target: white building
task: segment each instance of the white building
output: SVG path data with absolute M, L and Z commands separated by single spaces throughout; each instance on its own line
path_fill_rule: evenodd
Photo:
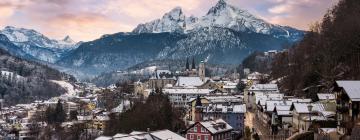
M 204 96 L 209 94 L 211 90 L 209 89 L 188 88 L 187 88 L 173 88 L 169 89 L 163 89 L 163 93 L 168 95 L 170 101 L 174 106 L 175 107 L 186 107 L 186 103 L 190 101 L 191 98 L 195 98 L 198 96 Z

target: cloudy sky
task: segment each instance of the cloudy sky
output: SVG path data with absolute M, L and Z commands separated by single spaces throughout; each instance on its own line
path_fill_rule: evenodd
M 29 28 L 34 29 L 54 39 L 60 39 L 69 34 L 74 40 L 79 41 L 81 40 L 86 41 L 95 39 L 104 34 L 109 34 L 119 32 L 124 32 L 131 31 L 137 24 L 146 22 L 160 17 L 165 13 L 177 6 L 181 6 L 187 16 L 193 15 L 198 16 L 204 15 L 210 7 L 216 4 L 217 0 L 0 0 L 0 29 L 8 25 L 18 27 Z M 255 15 L 272 23 L 276 24 L 293 26 L 299 29 L 307 30 L 309 25 L 314 22 L 320 20 L 323 14 L 339 0 L 227 0 L 230 4 L 249 11 Z

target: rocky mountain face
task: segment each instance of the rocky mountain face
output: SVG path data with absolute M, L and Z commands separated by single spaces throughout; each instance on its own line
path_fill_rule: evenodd
M 186 17 L 183 13 L 181 8 L 177 7 L 164 15 L 161 19 L 157 19 L 153 21 L 143 24 L 138 25 L 132 32 L 139 33 L 148 33 L 171 32 L 179 32 L 183 33 L 196 32 L 200 29 L 204 28 L 215 27 L 226 28 L 231 29 L 235 31 L 242 32 L 248 32 L 264 34 L 273 36 L 277 38 L 284 38 L 289 39 L 295 41 L 299 40 L 303 36 L 303 32 L 290 27 L 275 25 L 267 22 L 253 15 L 246 11 L 233 6 L 228 4 L 224 0 L 220 0 L 217 4 L 208 11 L 207 14 L 199 18 L 194 16 Z
M 62 40 L 57 40 L 51 39 L 36 31 L 31 29 L 18 28 L 9 26 L 8 26 L 1 30 L 0 29 L 0 34 L 2 34 L 6 36 L 9 40 L 11 42 L 15 45 L 20 49 L 21 49 L 21 52 L 33 57 L 34 58 L 38 60 L 53 63 L 57 61 L 67 54 L 68 53 L 78 47 L 81 44 L 75 42 L 68 36 L 67 36 Z M 11 50 L 8 50 L 10 54 L 16 54 L 18 53 Z
M 165 13 L 163 17 L 144 24 L 140 24 L 130 33 L 119 33 L 111 35 L 106 35 L 99 39 L 89 42 L 84 43 L 78 48 L 56 63 L 62 66 L 70 68 L 86 75 L 97 75 L 104 72 L 122 70 L 143 62 L 154 60 L 167 60 L 171 59 L 178 60 L 183 60 L 189 57 L 195 57 L 197 61 L 204 60 L 209 63 L 218 64 L 239 64 L 247 56 L 254 51 L 281 50 L 285 46 L 289 46 L 302 39 L 305 32 L 289 27 L 271 24 L 253 15 L 246 11 L 227 4 L 224 0 L 220 0 L 216 5 L 209 10 L 207 14 L 199 18 L 193 16 L 187 17 L 179 6 L 169 12 Z

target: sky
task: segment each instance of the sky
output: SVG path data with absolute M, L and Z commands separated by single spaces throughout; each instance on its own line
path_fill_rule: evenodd
M 206 14 L 209 9 L 216 4 L 218 0 L 0 0 L 0 28 L 7 26 L 12 26 L 24 28 L 34 29 L 47 36 L 54 39 L 61 39 L 68 35 L 73 39 L 77 41 L 88 41 L 96 39 L 105 34 L 110 34 L 118 32 L 127 32 L 131 31 L 140 23 L 144 23 L 162 17 L 164 13 L 168 12 L 175 7 L 180 6 L 188 17 L 192 15 L 200 17 Z M 229 4 L 248 11 L 256 16 L 261 18 L 271 23 L 289 26 L 304 30 L 308 30 L 309 25 L 320 20 L 327 10 L 337 3 L 338 0 L 226 0 Z

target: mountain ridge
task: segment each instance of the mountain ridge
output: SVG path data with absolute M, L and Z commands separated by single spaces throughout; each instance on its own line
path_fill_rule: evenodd
M 218 64 L 239 64 L 248 55 L 255 51 L 281 50 L 286 46 L 290 46 L 302 38 L 305 32 L 290 27 L 270 24 L 261 19 L 259 19 L 245 11 L 230 5 L 224 1 L 220 0 L 216 5 L 212 7 L 206 15 L 200 18 L 192 16 L 186 17 L 184 13 L 180 7 L 176 7 L 166 13 L 160 18 L 144 24 L 139 24 L 132 32 L 122 33 L 122 32 L 109 35 L 104 35 L 100 38 L 83 44 L 61 60 L 56 63 L 59 65 L 70 68 L 83 75 L 90 75 L 95 76 L 101 73 L 106 72 L 126 69 L 136 64 L 154 60 L 177 59 L 184 59 L 190 57 L 194 57 L 205 60 L 209 63 Z
M 65 37 L 66 40 L 59 40 L 51 39 L 40 33 L 32 29 L 21 28 L 17 28 L 12 26 L 7 26 L 2 30 L 0 30 L 0 34 L 2 34 L 6 35 L 9 40 L 14 44 L 19 47 L 22 51 L 35 58 L 41 61 L 49 62 L 53 63 L 57 61 L 66 54 L 72 50 L 76 49 L 79 46 L 81 42 L 76 43 L 68 36 Z M 15 53 L 13 52 L 9 52 L 13 54 Z
M 294 41 L 298 41 L 301 36 L 303 31 L 292 28 L 288 26 L 282 26 L 274 24 L 269 23 L 253 15 L 245 10 L 235 7 L 227 3 L 223 0 L 220 0 L 216 5 L 210 8 L 206 15 L 199 18 L 194 16 L 186 17 L 182 11 L 181 7 L 176 7 L 169 12 L 165 13 L 163 17 L 159 19 L 144 23 L 138 25 L 132 32 L 137 33 L 152 33 L 171 32 L 186 33 L 193 32 L 205 27 L 216 27 L 227 28 L 243 32 L 252 32 L 272 35 L 278 38 L 289 38 Z

